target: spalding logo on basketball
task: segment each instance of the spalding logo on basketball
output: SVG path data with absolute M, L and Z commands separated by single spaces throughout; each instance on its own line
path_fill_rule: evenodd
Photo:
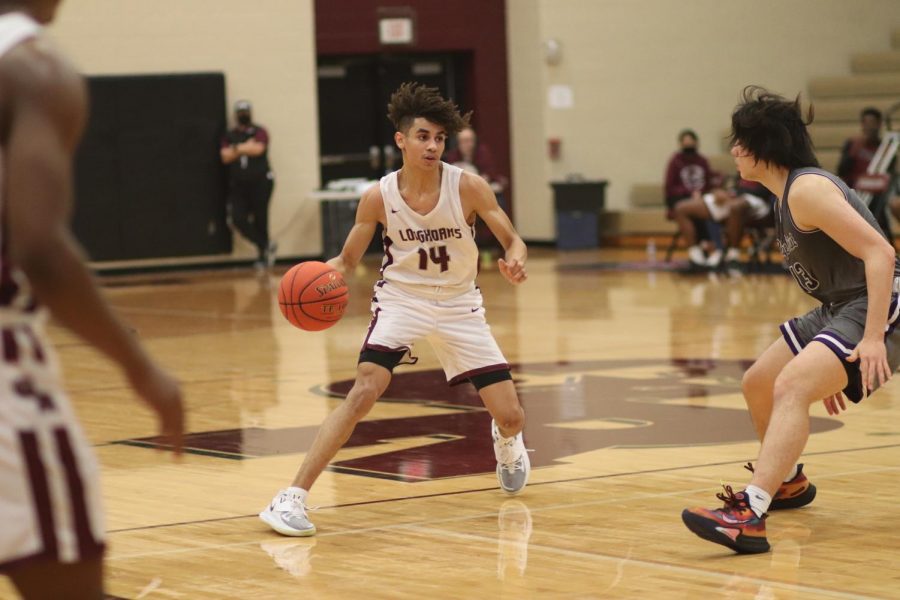
M 294 266 L 285 273 L 279 286 L 278 295 L 279 306 L 283 315 L 292 325 L 307 331 L 320 331 L 330 327 L 340 320 L 344 313 L 349 297 L 348 289 L 342 275 L 327 264 L 316 261 L 308 261 Z

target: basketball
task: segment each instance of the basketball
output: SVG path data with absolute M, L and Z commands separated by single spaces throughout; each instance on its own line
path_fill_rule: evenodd
M 307 331 L 319 331 L 331 327 L 341 319 L 349 298 L 349 292 L 342 275 L 327 264 L 316 261 L 308 261 L 296 265 L 287 271 L 283 277 L 279 286 L 278 295 L 279 306 L 283 315 L 292 325 Z

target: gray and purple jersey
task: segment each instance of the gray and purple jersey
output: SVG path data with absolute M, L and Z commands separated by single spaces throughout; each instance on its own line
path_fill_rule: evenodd
M 781 199 L 776 206 L 775 217 L 777 237 L 788 268 L 802 289 L 807 293 L 823 303 L 841 303 L 867 294 L 865 267 L 863 261 L 849 253 L 834 240 L 821 230 L 801 230 L 793 221 L 787 200 L 792 185 L 798 176 L 811 174 L 826 177 L 836 185 L 854 210 L 872 227 L 886 238 L 871 212 L 852 189 L 836 176 L 822 169 L 809 167 L 790 171 Z M 900 273 L 900 264 L 895 256 L 895 274 Z

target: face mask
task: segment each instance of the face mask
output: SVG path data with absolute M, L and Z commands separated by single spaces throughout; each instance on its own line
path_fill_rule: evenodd
M 237 116 L 237 120 L 240 125 L 246 126 L 250 124 L 251 122 L 251 118 L 249 114 L 241 114 Z
M 695 147 L 684 147 L 683 149 L 682 147 L 682 152 L 686 154 L 696 154 L 697 152 L 697 148 Z

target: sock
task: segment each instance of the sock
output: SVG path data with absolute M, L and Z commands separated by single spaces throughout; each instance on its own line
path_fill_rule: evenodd
M 794 479 L 798 474 L 799 470 L 798 466 L 795 464 L 789 473 L 783 481 L 783 482 L 787 483 Z
M 758 517 L 762 517 L 768 509 L 771 502 L 771 496 L 763 490 L 750 484 L 745 490 L 745 493 L 748 497 L 751 509 Z
M 289 494 L 298 496 L 304 505 L 308 504 L 307 503 L 307 499 L 309 492 L 303 488 L 295 487 L 288 487 L 285 491 Z

